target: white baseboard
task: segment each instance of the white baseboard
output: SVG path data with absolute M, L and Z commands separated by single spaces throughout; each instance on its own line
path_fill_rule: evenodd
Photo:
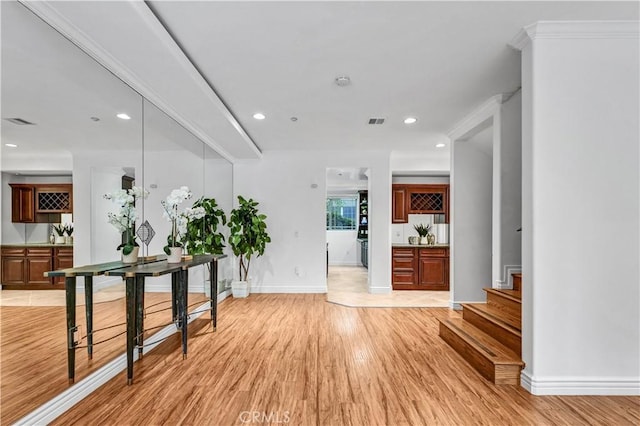
M 330 267 L 333 266 L 362 266 L 361 263 L 357 262 L 332 262 L 334 261 L 330 262 L 328 266 Z
M 97 283 L 94 279 L 93 286 L 93 293 L 115 285 L 119 285 L 123 282 L 122 278 L 118 277 L 108 277 L 100 276 L 101 280 Z M 76 280 L 76 293 L 84 293 L 85 291 L 84 278 L 78 277 Z
M 493 288 L 498 289 L 513 289 L 513 278 L 512 273 L 522 273 L 522 265 L 505 265 L 503 269 L 503 280 L 496 280 Z
M 14 423 L 16 425 L 41 425 L 48 424 L 54 420 L 101 386 L 123 371 L 127 369 L 126 352 L 77 383 Z M 174 325 L 169 325 L 148 338 L 146 342 L 156 342 L 142 348 L 144 355 L 153 349 L 165 339 L 178 331 Z M 210 302 L 206 302 L 192 310 L 197 313 L 189 315 L 188 324 L 210 310 Z M 226 290 L 218 295 L 217 300 L 218 304 L 231 294 L 231 290 Z M 134 363 L 138 358 L 138 351 L 134 349 Z
M 372 294 L 391 294 L 392 290 L 392 288 L 387 286 L 386 287 L 382 287 L 372 286 L 373 287 L 369 287 L 369 293 Z
M 326 284 L 306 285 L 256 285 L 252 284 L 250 288 L 250 293 L 327 293 L 327 288 Z
M 456 301 L 450 300 L 449 302 L 449 306 L 451 309 L 458 310 L 462 310 L 462 304 L 465 303 L 483 303 L 486 301 Z
M 640 395 L 640 377 L 636 378 L 620 377 L 604 377 L 600 378 L 584 377 L 550 377 L 539 379 L 532 379 L 529 374 L 523 371 L 521 374 L 521 386 L 534 395 L 617 395 L 636 396 Z

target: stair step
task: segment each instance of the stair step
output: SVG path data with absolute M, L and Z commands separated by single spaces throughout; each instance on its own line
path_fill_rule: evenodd
M 522 289 L 522 283 L 521 285 L 522 277 L 522 273 L 512 273 L 513 283 L 513 290 L 516 291 L 521 291 Z
M 521 326 L 520 319 L 505 310 L 490 305 L 478 303 L 472 303 L 470 304 L 462 304 L 463 310 L 463 319 L 494 338 L 513 351 L 519 356 L 521 355 Z
M 440 321 L 439 335 L 482 375 L 496 384 L 520 385 L 520 371 L 524 368 L 524 364 L 518 355 L 493 338 L 463 319 L 457 318 Z
M 484 290 L 487 295 L 487 304 L 498 308 L 508 312 L 512 316 L 517 319 L 517 323 L 521 324 L 521 299 L 515 295 L 513 290 L 508 290 L 485 288 Z

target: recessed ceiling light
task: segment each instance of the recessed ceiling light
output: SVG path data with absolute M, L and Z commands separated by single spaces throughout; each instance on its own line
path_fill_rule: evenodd
M 101 121 L 100 120 L 100 118 L 93 116 L 89 118 L 91 119 L 91 120 L 95 122 Z
M 405 124 L 414 124 L 417 120 L 417 118 L 413 117 L 407 117 L 404 121 Z
M 131 118 L 128 114 L 124 113 L 120 113 L 116 115 L 119 118 L 125 120 L 129 120 Z
M 6 143 L 5 146 L 12 148 L 17 148 L 17 145 L 12 143 Z
M 437 144 L 436 145 L 437 148 L 442 148 L 446 146 L 444 143 L 439 143 Z
M 290 118 L 292 122 L 294 122 L 298 121 L 298 118 L 294 116 L 293 116 Z
M 265 119 L 267 117 L 264 114 L 260 113 L 255 113 L 253 116 L 254 119 L 261 120 Z

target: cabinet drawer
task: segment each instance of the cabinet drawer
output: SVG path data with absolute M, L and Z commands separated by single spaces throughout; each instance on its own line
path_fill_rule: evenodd
M 403 270 L 407 271 L 405 270 L 413 271 L 414 269 L 414 261 L 413 257 L 409 258 L 406 257 L 402 258 L 393 258 L 392 261 L 392 270 L 394 271 Z
M 49 248 L 37 247 L 39 248 L 27 248 L 27 256 L 48 256 L 48 257 L 52 256 L 52 250 L 53 249 Z
M 58 257 L 72 257 L 73 255 L 73 248 L 71 247 L 67 247 L 63 248 L 55 248 L 54 255 Z
M 414 283 L 414 273 L 412 272 L 393 272 L 392 276 L 392 280 L 393 284 L 408 284 L 413 285 Z
M 397 257 L 409 257 L 413 258 L 415 253 L 413 248 L 393 248 L 392 250 L 392 254 L 394 258 Z
M 1 255 L 4 256 L 24 256 L 26 252 L 26 248 L 10 247 L 3 247 L 1 250 Z
M 448 255 L 448 249 L 446 248 L 432 248 L 430 249 L 420 249 L 420 257 L 447 257 Z

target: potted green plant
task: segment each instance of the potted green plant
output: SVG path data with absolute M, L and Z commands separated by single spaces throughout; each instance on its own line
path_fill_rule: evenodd
M 238 256 L 239 268 L 239 276 L 240 280 L 232 283 L 232 291 L 234 297 L 246 297 L 249 292 L 249 284 L 248 282 L 250 263 L 253 256 L 258 257 L 264 254 L 265 248 L 271 239 L 266 230 L 267 226 L 265 221 L 266 215 L 260 214 L 257 207 L 259 203 L 251 199 L 246 199 L 238 195 L 238 201 L 239 205 L 231 211 L 228 224 L 230 230 L 229 243 L 235 256 Z
M 417 224 L 413 226 L 420 238 L 420 244 L 427 244 L 428 242 L 427 237 L 429 233 L 431 226 L 429 223 L 428 225 L 422 224 Z
M 61 224 L 58 224 L 53 226 L 53 228 L 56 234 L 55 240 L 55 244 L 64 244 L 65 242 L 65 235 L 64 237 L 65 230 L 65 226 Z
M 222 254 L 225 246 L 225 238 L 222 232 L 218 231 L 218 225 L 226 225 L 226 216 L 223 210 L 219 208 L 214 198 L 206 198 L 202 197 L 193 203 L 193 209 L 201 208 L 203 213 L 202 217 L 192 218 L 187 225 L 187 230 L 184 239 L 185 248 L 189 254 Z
M 73 243 L 73 239 L 72 235 L 74 230 L 74 228 L 72 224 L 66 224 L 64 227 L 65 232 L 66 236 L 65 241 L 66 244 L 71 244 Z

